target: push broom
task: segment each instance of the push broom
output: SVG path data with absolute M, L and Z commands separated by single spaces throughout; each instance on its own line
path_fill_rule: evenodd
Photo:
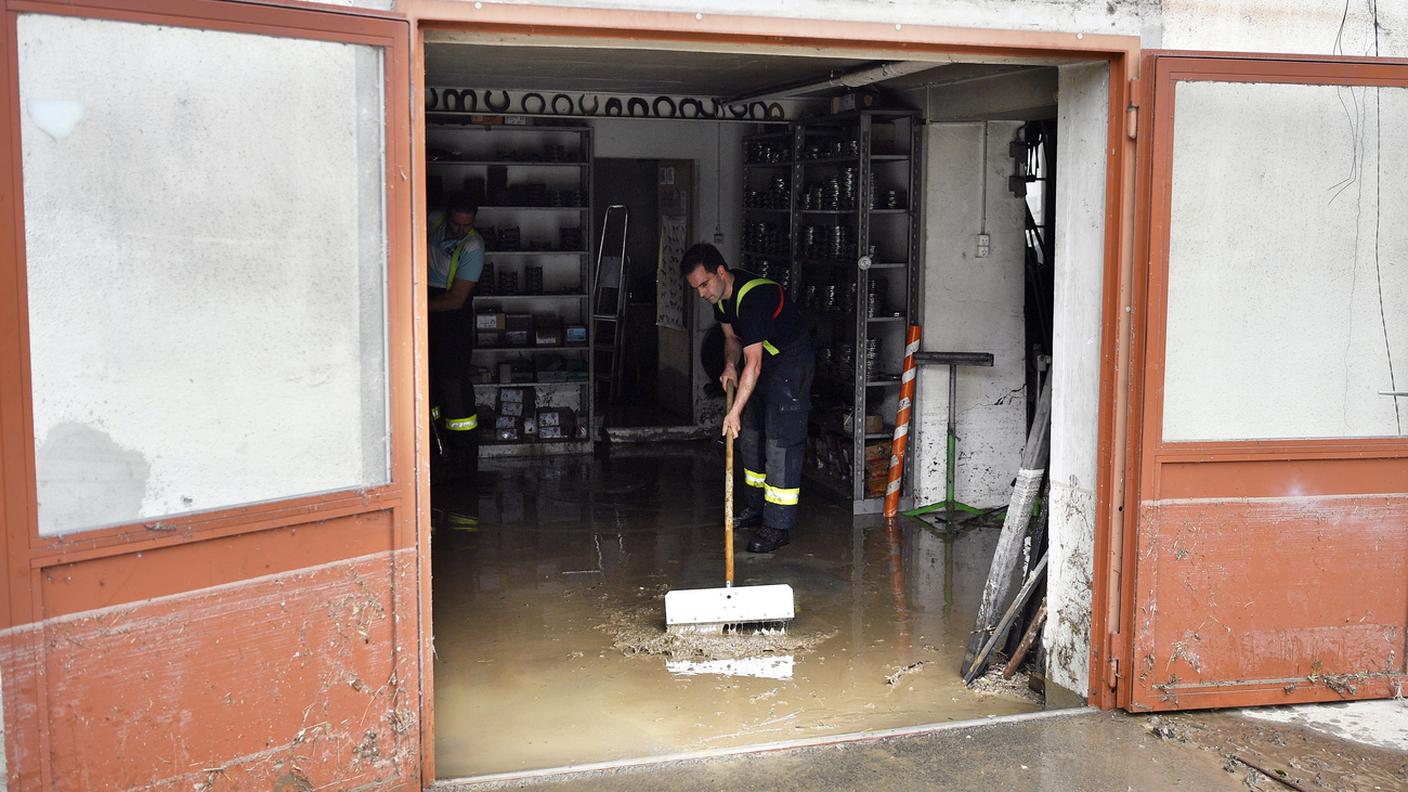
M 734 586 L 733 516 L 733 437 L 726 435 L 726 463 L 724 497 L 724 588 L 671 590 L 665 594 L 666 623 L 668 631 L 678 634 L 713 634 L 783 628 L 795 615 L 793 590 L 789 584 Z M 732 408 L 734 392 L 731 382 L 727 394 L 728 410 Z

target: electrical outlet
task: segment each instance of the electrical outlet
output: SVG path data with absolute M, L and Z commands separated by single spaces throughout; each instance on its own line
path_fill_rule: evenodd
M 977 250 L 976 254 L 978 258 L 983 258 L 988 257 L 990 250 L 990 235 L 986 234 L 979 234 L 977 237 Z

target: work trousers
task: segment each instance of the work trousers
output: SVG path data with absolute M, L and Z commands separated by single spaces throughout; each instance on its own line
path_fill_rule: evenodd
M 432 444 L 432 461 L 442 468 L 439 473 L 448 477 L 473 475 L 477 471 L 478 443 L 478 420 L 474 389 L 468 375 L 473 341 L 473 325 L 471 311 L 432 312 L 429 317 L 429 374 L 432 404 L 433 431 L 438 441 Z
M 810 343 L 803 342 L 774 356 L 765 352 L 759 380 L 740 417 L 739 454 L 744 470 L 743 509 L 762 511 L 764 527 L 790 531 L 796 524 L 815 363 L 815 356 Z

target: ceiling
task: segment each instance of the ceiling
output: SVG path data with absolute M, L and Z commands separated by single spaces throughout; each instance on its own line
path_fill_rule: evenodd
M 827 79 L 830 75 L 880 63 L 873 60 L 732 52 L 712 52 L 574 47 L 505 46 L 426 41 L 427 84 L 517 90 L 738 97 L 777 86 Z M 927 71 L 899 78 L 905 87 L 914 87 L 951 66 L 939 63 Z

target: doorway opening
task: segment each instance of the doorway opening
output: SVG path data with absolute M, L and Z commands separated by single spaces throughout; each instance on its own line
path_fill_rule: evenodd
M 1050 239 L 1062 212 L 1053 187 L 1058 70 L 1054 62 L 881 61 L 772 52 L 699 52 L 606 42 L 564 48 L 427 29 L 427 205 L 434 213 L 456 189 L 475 194 L 486 267 L 471 302 L 477 345 L 469 375 L 478 407 L 482 461 L 475 479 L 433 485 L 436 772 L 441 777 L 478 776 L 1040 710 L 1048 662 L 1039 649 L 1017 681 L 965 687 L 957 673 L 997 539 L 999 520 L 940 525 L 912 519 L 886 525 L 876 513 L 885 482 L 874 475 L 896 429 L 906 326 L 921 324 L 925 349 L 991 352 L 995 366 L 964 371 L 955 395 L 959 430 L 954 476 L 945 469 L 946 372 L 921 373 L 905 500 L 917 506 L 939 500 L 950 477 L 958 497 L 986 508 L 1005 503 L 1062 323 L 1055 300 L 1062 252 Z M 817 355 L 798 538 L 777 553 L 739 556 L 739 583 L 792 582 L 801 614 L 789 633 L 762 641 L 679 642 L 663 632 L 663 592 L 720 585 L 723 480 L 718 320 L 678 277 L 678 253 L 697 241 L 716 244 L 730 267 L 778 282 L 806 314 Z M 1092 487 L 1098 413 L 1093 406 L 1059 418 L 1061 434 L 1088 438 Z M 1103 247 L 1103 229 L 1096 223 L 1089 246 Z M 1102 260 L 1081 262 L 1094 270 L 1097 296 Z M 1104 109 L 1089 115 L 1103 137 Z M 1034 212 L 1028 194 L 1047 194 Z

